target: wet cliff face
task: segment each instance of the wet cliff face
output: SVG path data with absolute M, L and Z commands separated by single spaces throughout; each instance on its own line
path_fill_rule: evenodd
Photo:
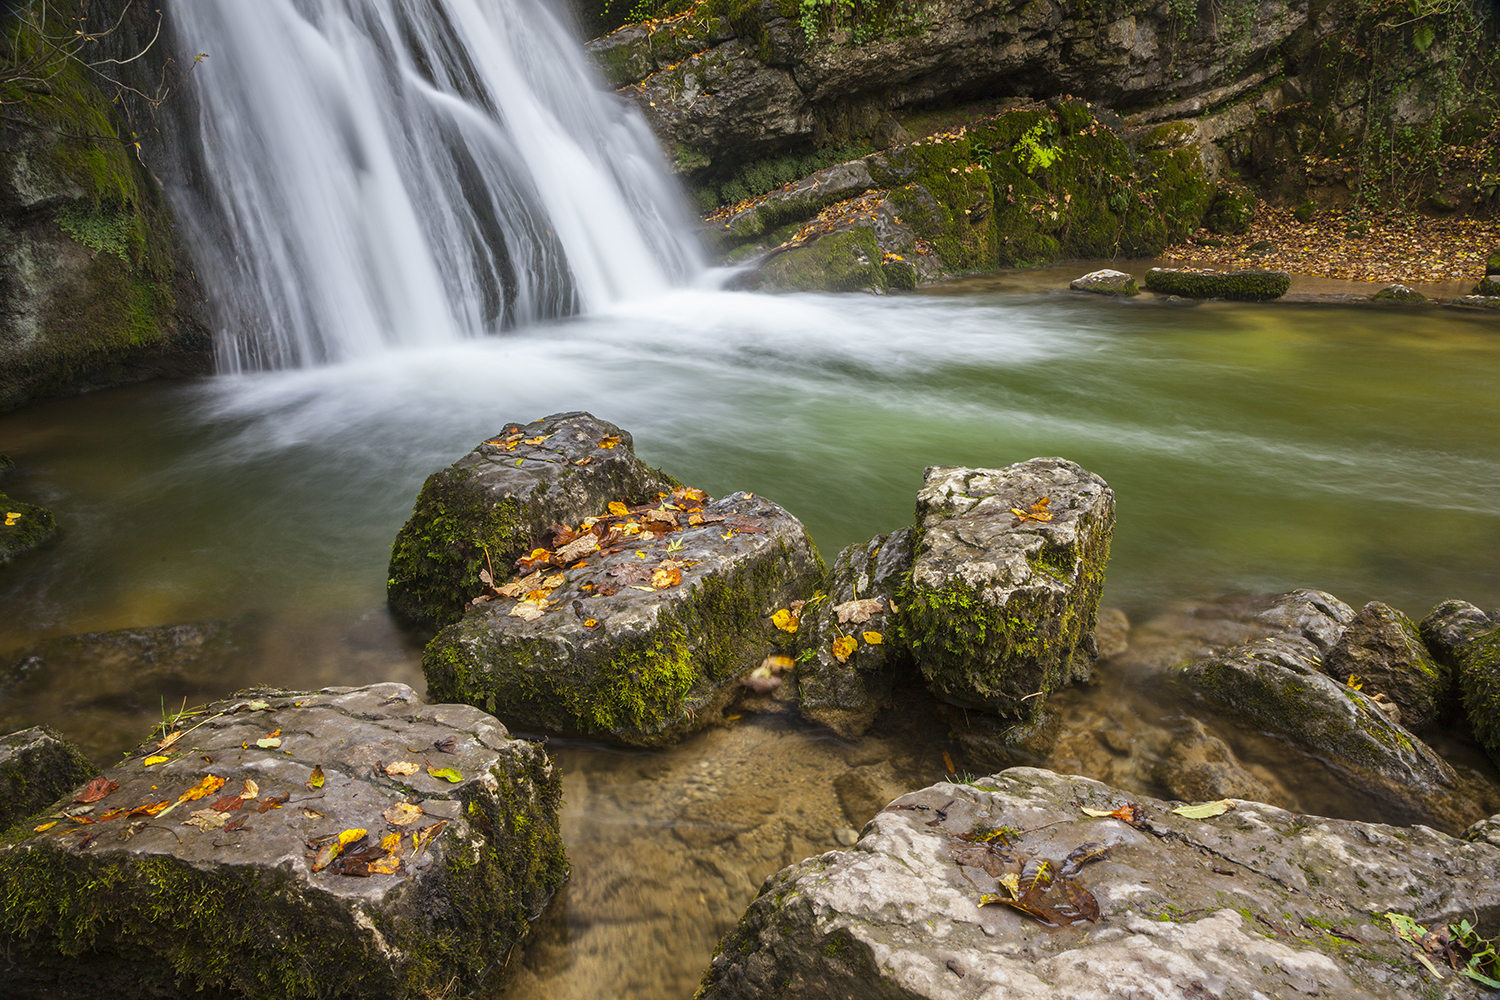
M 0 39 L 0 239 L 0 412 L 38 399 L 162 376 L 207 373 L 211 363 L 210 338 L 190 314 L 190 271 L 174 246 L 169 214 L 152 177 L 141 161 L 131 126 L 111 99 L 118 90 L 86 64 L 113 56 L 112 46 L 131 44 L 126 38 L 83 44 L 68 40 L 76 24 L 61 17 L 42 25 L 11 16 Z M 94 16 L 104 18 L 122 3 L 95 4 Z

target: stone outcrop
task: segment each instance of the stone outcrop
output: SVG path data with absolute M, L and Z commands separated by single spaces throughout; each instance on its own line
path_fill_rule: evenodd
M 911 574 L 913 530 L 905 528 L 841 550 L 824 584 L 825 598 L 802 609 L 797 644 L 802 651 L 796 668 L 799 706 L 803 717 L 827 726 L 845 738 L 861 735 L 869 729 L 878 711 L 887 703 L 898 675 L 912 667 L 911 656 L 896 627 L 900 596 Z
M 1456 695 L 1453 670 L 1435 662 L 1422 640 L 1416 625 L 1402 613 L 1380 602 L 1369 602 L 1351 621 L 1336 645 L 1326 653 L 1322 665 L 1323 672 L 1336 680 L 1344 681 L 1353 676 L 1368 695 L 1384 695 L 1399 707 L 1401 724 L 1417 734 L 1432 728 L 1453 705 Z
M 5 831 L 55 802 L 70 789 L 83 784 L 98 775 L 98 768 L 77 748 L 50 727 L 42 726 L 0 736 L 0 833 Z
M 128 998 L 160 997 L 185 989 L 253 998 L 326 997 L 419 998 L 475 988 L 484 973 L 518 941 L 568 874 L 556 818 L 561 799 L 560 777 L 539 745 L 512 739 L 497 721 L 468 706 L 426 705 L 405 685 L 381 684 L 308 693 L 258 688 L 207 707 L 144 744 L 93 782 L 65 794 L 37 823 L 0 847 L 0 878 L 7 887 L 7 904 L 0 916 L 0 976 L 13 990 Z
M 422 487 L 412 515 L 395 538 L 390 564 L 388 594 L 391 609 L 404 620 L 436 627 L 458 620 L 471 601 L 484 590 L 480 572 L 507 574 L 511 563 L 534 548 L 554 523 L 576 523 L 603 510 L 610 501 L 637 503 L 672 491 L 675 481 L 636 459 L 630 434 L 585 412 L 554 414 L 528 424 L 512 423 L 449 467 L 430 476 Z
M 1264 271 L 1246 270 L 1212 273 L 1169 268 L 1152 268 L 1146 273 L 1145 288 L 1153 293 L 1196 299 L 1224 299 L 1238 301 L 1267 301 L 1283 297 L 1290 287 L 1290 273 L 1283 271 Z
M 1036 719 L 1049 692 L 1091 674 L 1095 653 L 1092 642 L 1114 517 L 1114 496 L 1105 481 L 1063 458 L 1038 458 L 1002 469 L 929 468 L 917 500 L 915 556 L 910 586 L 898 611 L 903 631 L 934 695 L 958 706 L 987 709 L 1005 717 Z
M 680 490 L 635 510 L 603 501 L 577 529 L 565 524 L 568 541 L 554 546 L 555 565 L 523 565 L 526 575 L 437 634 L 424 653 L 423 664 L 431 696 L 478 705 L 529 727 L 585 734 L 634 745 L 662 745 L 708 725 L 744 687 L 740 681 L 772 656 L 787 658 L 794 636 L 773 624 L 773 613 L 810 596 L 824 568 L 801 523 L 772 501 L 743 492 L 712 501 L 698 491 Z
M 1489 928 L 1500 918 L 1500 849 L 1481 840 L 1465 842 L 1423 827 L 1401 828 L 1299 815 L 1253 802 L 1232 802 L 1224 814 L 1198 820 L 1171 813 L 1171 803 L 1123 793 L 1095 781 L 1018 767 L 968 784 L 941 783 L 901 797 L 877 815 L 853 850 L 829 852 L 786 869 L 771 878 L 717 951 L 699 994 L 700 1000 L 764 997 L 923 997 L 994 996 L 1031 1000 L 1065 997 L 1135 998 L 1145 989 L 1176 997 L 1316 995 L 1390 1000 L 1425 994 L 1429 981 L 1383 914 L 1393 912 L 1427 925 L 1467 918 Z M 1477 983 L 1445 976 L 1444 989 L 1466 1000 L 1483 994 Z M 1122 815 L 1126 818 L 1088 818 L 1079 806 Z
M 1070 283 L 1070 289 L 1104 295 L 1131 297 L 1139 294 L 1138 283 L 1134 277 L 1126 273 L 1111 269 L 1104 269 L 1081 276 Z

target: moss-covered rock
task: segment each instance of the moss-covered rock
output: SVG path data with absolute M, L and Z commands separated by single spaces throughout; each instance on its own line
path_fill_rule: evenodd
M 0 736 L 0 834 L 51 805 L 71 789 L 84 784 L 99 774 L 98 768 L 76 747 L 50 727 L 42 726 Z
M 1488 276 L 1500 275 L 1500 249 L 1498 249 L 1487 257 L 1485 274 Z
M 1290 273 L 1283 271 L 1265 271 L 1245 270 L 1217 273 L 1197 272 L 1171 268 L 1152 268 L 1147 273 L 1145 283 L 1147 290 L 1160 294 L 1196 299 L 1225 299 L 1239 301 L 1265 301 L 1277 299 L 1286 294 L 1290 285 Z
M 798 638 L 798 705 L 803 716 L 847 738 L 864 735 L 888 699 L 899 673 L 912 669 L 912 658 L 895 625 L 900 591 L 909 579 L 913 557 L 911 528 L 903 528 L 889 535 L 879 535 L 864 543 L 850 546 L 839 553 L 823 587 L 825 597 L 802 609 Z M 839 640 L 855 644 L 840 657 L 834 645 Z M 876 600 L 877 606 L 850 603 Z
M 1500 765 L 1500 626 L 1496 626 L 1464 647 L 1459 655 L 1458 683 L 1465 715 L 1474 729 L 1475 737 L 1493 761 Z
M 772 613 L 811 595 L 823 569 L 801 523 L 774 503 L 751 494 L 737 493 L 703 507 L 698 522 L 666 533 L 641 532 L 551 581 L 545 603 L 527 618 L 517 602 L 504 599 L 482 605 L 432 639 L 422 659 L 431 697 L 473 704 L 529 727 L 594 736 L 634 745 L 663 745 L 708 725 L 743 688 L 739 682 L 769 655 L 789 653 L 794 637 L 773 625 Z
M 142 998 L 201 992 L 251 998 L 371 997 L 409 1000 L 469 991 L 521 939 L 568 873 L 556 815 L 561 802 L 561 778 L 539 745 L 514 739 L 493 719 L 468 706 L 425 704 L 404 684 L 305 692 L 251 690 L 181 722 L 179 741 L 158 754 L 159 734 L 106 773 L 102 799 L 83 807 L 68 792 L 36 828 L 13 830 L 0 848 L 0 883 L 6 887 L 0 918 L 0 977 L 16 992 Z
M 881 264 L 882 254 L 872 227 L 860 226 L 855 228 L 834 232 L 788 248 L 773 255 L 759 269 L 760 288 L 778 291 L 829 291 L 833 292 L 884 291 L 887 286 Z
M 1218 189 L 1204 219 L 1204 224 L 1210 231 L 1223 235 L 1240 235 L 1247 232 L 1255 217 L 1257 200 L 1253 192 L 1243 187 L 1228 184 Z
M 1426 296 L 1402 284 L 1392 284 L 1379 290 L 1371 296 L 1372 301 L 1379 302 L 1404 303 L 1424 303 L 1429 301 Z
M 1368 695 L 1383 694 L 1399 706 L 1401 722 L 1406 728 L 1418 733 L 1431 729 L 1454 704 L 1456 693 L 1453 670 L 1433 660 L 1422 640 L 1417 626 L 1401 612 L 1379 602 L 1370 602 L 1355 616 L 1338 642 L 1325 656 L 1322 663 L 1322 672 L 1340 682 L 1354 675 Z
M 903 259 L 887 259 L 882 263 L 881 268 L 889 291 L 913 291 L 917 288 L 919 281 L 919 272 L 913 264 Z
M 1471 603 L 1459 600 L 1449 600 L 1439 604 L 1423 618 L 1418 627 L 1422 640 L 1436 662 L 1456 672 L 1459 668 L 1464 651 L 1470 644 L 1496 627 L 1498 623 L 1481 609 Z
M 1093 636 L 1114 521 L 1114 496 L 1104 480 L 1061 458 L 1037 458 L 999 470 L 931 467 L 917 499 L 916 553 L 911 580 L 900 604 L 901 635 L 912 649 L 929 687 L 938 698 L 963 707 L 984 708 L 1009 718 L 1037 718 L 1048 692 L 1091 673 L 1094 657 Z
M 4 494 L 0 494 L 0 567 L 10 562 L 17 557 L 42 545 L 56 534 L 57 529 L 54 514 L 46 508 L 13 500 Z
M 1495 297 L 1500 295 L 1500 278 L 1493 277 L 1488 275 L 1476 284 L 1469 294 L 1475 296 Z
M 672 490 L 676 482 L 636 459 L 630 434 L 585 412 L 555 414 L 529 424 L 511 424 L 449 467 L 429 477 L 418 496 L 413 513 L 394 540 L 388 577 L 388 599 L 393 612 L 406 621 L 436 627 L 457 620 L 473 598 L 482 593 L 481 570 L 508 577 L 512 562 L 532 549 L 554 522 L 574 523 L 603 509 L 612 500 L 635 504 Z

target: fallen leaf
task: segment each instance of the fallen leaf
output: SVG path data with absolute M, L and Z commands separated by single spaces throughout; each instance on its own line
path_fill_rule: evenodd
M 394 853 L 388 853 L 385 857 L 366 863 L 367 871 L 372 874 L 397 874 L 403 863 L 401 857 Z
M 381 849 L 387 852 L 399 853 L 403 842 L 402 834 L 395 831 L 384 836 L 380 843 Z
M 228 812 L 240 809 L 243 803 L 243 798 L 237 795 L 235 796 L 226 796 L 216 801 L 211 807 L 214 811 L 223 812 Z
M 544 548 L 535 548 L 529 553 L 519 558 L 516 564 L 522 572 L 528 572 L 533 570 L 540 564 L 551 564 L 553 552 Z
M 654 588 L 649 586 L 633 585 L 629 588 L 649 593 L 654 593 Z
M 614 448 L 623 442 L 620 436 L 608 436 L 598 441 L 598 447 L 604 449 L 609 450 Z
M 567 565 L 599 550 L 598 537 L 590 533 L 557 548 L 554 554 L 557 562 Z
M 434 741 L 435 748 L 442 752 L 450 754 L 458 754 L 458 741 L 456 736 L 451 735 Z
M 584 627 L 592 629 L 597 627 L 599 623 L 596 619 L 588 618 L 583 620 Z
M 1204 819 L 1218 816 L 1234 808 L 1235 804 L 1232 800 L 1225 799 L 1194 805 L 1185 805 L 1172 810 L 1174 814 L 1193 819 Z
M 1357 675 L 1351 674 L 1347 682 L 1347 686 L 1353 690 L 1360 691 L 1363 686 L 1363 682 L 1358 681 Z
M 682 573 L 680 569 L 675 568 L 663 568 L 659 567 L 652 573 L 651 582 L 656 589 L 665 589 L 680 584 L 682 580 Z
M 412 804 L 402 802 L 394 804 L 385 810 L 382 815 L 391 826 L 398 827 L 407 826 L 417 821 L 424 813 L 420 807 Z
M 312 770 L 306 785 L 311 791 L 323 787 L 325 783 L 325 776 L 320 765 L 316 765 Z
M 169 761 L 171 758 L 164 756 L 150 756 L 145 759 L 143 764 L 148 767 Z
M 19 519 L 23 516 L 23 512 L 6 512 L 4 524 L 6 526 L 12 526 L 16 525 Z
M 540 601 L 528 600 L 517 603 L 510 611 L 508 615 L 517 617 L 528 622 L 538 620 L 544 613 L 548 603 L 544 600 Z
M 1086 815 L 1098 818 L 1113 818 L 1118 819 L 1136 828 L 1143 828 L 1145 823 L 1145 813 L 1138 804 L 1133 802 L 1129 802 L 1113 811 L 1080 807 L 1082 812 Z
M 141 805 L 130 810 L 127 814 L 129 816 L 144 815 L 151 816 L 156 816 L 169 807 L 169 800 L 162 800 L 160 801 Z
M 464 780 L 460 771 L 455 768 L 449 768 L 435 769 L 428 765 L 427 772 L 431 776 L 449 781 L 451 783 L 458 783 Z
M 608 513 L 612 516 L 617 517 L 627 517 L 630 511 L 624 503 L 617 501 L 612 501 L 607 504 Z
M 181 738 L 184 732 L 180 729 L 169 734 L 160 741 L 156 748 L 159 751 L 164 750 L 171 746 Z
M 858 644 L 857 640 L 851 636 L 844 636 L 832 641 L 832 652 L 840 664 L 845 663 L 852 654 L 856 651 Z
M 319 848 L 310 869 L 315 872 L 323 870 L 335 860 L 343 850 L 343 844 L 336 840 L 331 840 Z
M 1097 923 L 1101 915 L 1099 904 L 1091 892 L 1074 882 L 1065 880 L 1061 883 L 1062 890 L 1078 917 Z
M 81 794 L 72 801 L 79 803 L 93 803 L 101 800 L 120 787 L 119 784 L 103 776 L 99 776 L 90 781 Z
M 240 797 L 245 800 L 253 800 L 257 798 L 259 794 L 259 786 L 253 779 L 245 779 L 243 783 L 243 789 Z
M 863 631 L 862 636 L 866 643 L 872 645 L 879 645 L 883 643 L 883 634 L 873 631 Z
M 262 801 L 257 811 L 262 814 L 272 809 L 279 809 L 289 800 L 289 795 L 283 795 L 281 796 L 272 796 Z
M 98 817 L 97 822 L 104 822 L 116 818 L 129 812 L 130 807 L 117 807 Z
M 260 748 L 269 749 L 279 748 L 283 742 L 280 738 L 272 737 L 267 737 L 256 740 L 256 746 Z
M 549 434 L 547 435 L 537 436 L 529 438 L 523 439 L 523 444 L 534 446 L 542 444 L 552 436 L 555 434 Z
M 55 820 L 39 825 L 34 828 L 34 832 L 40 833 L 45 832 L 57 826 L 59 821 Z
M 189 818 L 182 821 L 182 825 L 190 825 L 206 831 L 223 828 L 229 817 L 224 813 L 210 808 L 193 812 Z
M 227 832 L 232 832 L 247 831 L 253 829 L 246 826 L 248 818 L 247 814 L 242 814 L 228 821 L 223 828 Z
M 263 700 L 252 700 L 246 704 L 245 709 L 252 711 L 262 711 L 269 710 L 270 706 L 268 702 Z
M 304 806 L 302 812 L 305 817 L 312 818 L 320 818 L 324 815 L 320 811 Z
M 442 820 L 414 834 L 414 853 L 420 853 L 423 848 L 429 845 L 438 835 L 446 825 L 447 820 Z
M 226 783 L 226 779 L 213 775 L 206 775 L 199 783 L 183 793 L 177 800 L 178 803 L 200 799 L 209 794 L 216 792 Z
M 883 613 L 884 607 L 882 598 L 868 598 L 843 603 L 832 607 L 840 624 L 862 624 L 868 622 L 873 615 Z
M 790 609 L 779 609 L 771 617 L 773 625 L 783 631 L 790 633 L 796 633 L 800 625 L 800 619 L 796 612 Z

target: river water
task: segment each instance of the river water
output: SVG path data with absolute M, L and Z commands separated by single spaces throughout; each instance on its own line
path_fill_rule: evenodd
M 0 702 L 5 728 L 50 722 L 106 760 L 142 738 L 166 698 L 205 701 L 244 683 L 314 686 L 400 679 L 421 689 L 420 637 L 398 631 L 382 606 L 389 546 L 423 479 L 511 421 L 582 408 L 629 429 L 643 459 L 717 495 L 741 488 L 773 498 L 804 521 L 829 563 L 840 547 L 909 523 L 925 465 L 999 466 L 1041 455 L 1064 455 L 1106 478 L 1117 494 L 1118 518 L 1104 599 L 1139 623 L 1175 600 L 1228 592 L 1320 587 L 1355 605 L 1379 598 L 1417 617 L 1450 596 L 1500 607 L 1500 321 L 1447 310 L 1384 310 L 1337 305 L 1122 302 L 1066 293 L 1066 282 L 1089 264 L 963 281 L 912 296 L 765 296 L 690 288 L 484 339 L 384 352 L 333 366 L 131 387 L 42 404 L 0 417 L 0 448 L 19 464 L 5 491 L 56 510 L 60 538 L 0 573 L 0 653 L 51 635 L 227 618 L 249 638 L 247 654 L 189 684 L 119 684 L 129 697 L 89 700 L 63 684 Z M 750 716 L 662 751 L 636 752 L 553 740 L 565 777 L 565 834 L 576 873 L 523 955 L 514 956 L 487 991 L 495 997 L 688 997 L 713 948 L 769 873 L 834 846 L 836 829 L 861 826 L 882 796 L 937 780 L 948 767 L 971 770 L 932 709 L 917 699 L 864 740 L 844 742 L 780 716 Z M 1265 739 L 1235 743 L 1261 773 L 1279 773 L 1294 809 L 1369 816 L 1370 806 L 1309 760 Z M 1161 723 L 1163 713 L 1105 675 L 1105 684 L 1067 696 L 1113 726 Z

